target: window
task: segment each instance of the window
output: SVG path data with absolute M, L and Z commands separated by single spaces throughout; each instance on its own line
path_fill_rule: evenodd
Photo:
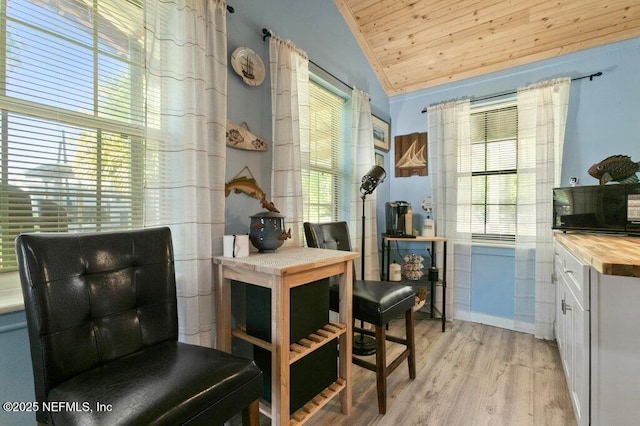
M 142 0 L 105 1 L 63 0 L 45 2 L 38 0 L 3 0 L 0 18 L 0 257 L 0 272 L 15 270 L 14 238 L 22 231 L 98 231 L 130 228 L 142 225 L 144 85 L 144 53 Z
M 343 147 L 344 117 L 345 100 L 315 82 L 310 81 L 310 165 L 308 170 L 303 170 L 304 212 L 304 220 L 312 222 L 325 222 L 338 220 L 339 212 L 340 188 L 343 177 L 341 171 L 339 159 L 339 151 Z
M 497 106 L 474 108 L 471 115 L 472 194 L 471 230 L 473 239 L 482 240 L 514 241 L 516 232 L 517 163 L 517 107 L 513 104 L 502 104 Z

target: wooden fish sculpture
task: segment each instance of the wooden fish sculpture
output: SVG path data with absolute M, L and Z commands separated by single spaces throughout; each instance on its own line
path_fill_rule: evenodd
M 259 186 L 254 178 L 244 177 L 236 177 L 225 184 L 225 197 L 228 197 L 231 192 L 239 193 L 243 193 L 249 196 L 260 200 L 262 207 L 268 210 L 277 213 L 281 213 L 274 204 L 274 203 L 266 199 L 266 195 Z
M 226 183 L 225 184 L 225 198 L 233 191 L 236 193 L 243 193 L 251 197 L 256 198 L 259 200 L 263 200 L 265 198 L 265 194 L 259 186 L 254 178 L 242 177 L 237 177 Z
M 291 228 L 289 228 L 287 232 L 283 232 L 279 235 L 277 236 L 277 240 L 283 240 L 290 239 L 291 237 Z
M 633 162 L 629 156 L 621 155 L 613 155 L 590 167 L 588 171 L 589 175 L 599 180 L 600 185 L 604 185 L 610 181 L 614 181 L 622 183 L 637 183 L 639 180 L 636 174 L 640 169 L 640 162 Z
M 280 212 L 274 204 L 274 203 L 267 200 L 266 201 L 266 197 L 263 197 L 261 200 L 261 204 L 264 209 L 277 213 L 281 213 Z

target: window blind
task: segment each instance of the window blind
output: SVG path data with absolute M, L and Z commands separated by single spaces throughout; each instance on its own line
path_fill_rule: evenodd
M 116 2 L 103 0 L 60 0 L 44 2 L 35 0 L 6 0 L 0 16 L 0 165 L 0 272 L 16 270 L 14 239 L 20 232 L 55 231 L 99 231 L 131 228 L 142 224 L 144 90 L 144 53 L 142 0 L 124 0 Z
M 514 104 L 503 105 L 474 109 L 471 116 L 472 193 L 472 208 L 471 231 L 474 238 L 494 240 L 513 241 L 516 233 L 517 161 L 517 108 Z
M 325 222 L 337 220 L 338 212 L 338 203 L 340 199 L 340 174 L 339 151 L 342 144 L 342 136 L 344 132 L 344 110 L 345 100 L 341 97 L 326 89 L 316 82 L 310 81 L 310 149 L 309 168 L 303 171 L 304 211 L 305 221 L 316 222 Z

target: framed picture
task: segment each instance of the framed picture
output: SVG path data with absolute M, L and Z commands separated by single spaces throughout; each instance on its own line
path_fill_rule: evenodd
M 375 153 L 375 164 L 379 166 L 384 168 L 384 157 L 383 155 L 379 153 Z
M 390 123 L 388 123 L 379 118 L 372 114 L 373 129 L 374 147 L 385 152 L 388 152 L 390 148 Z
M 428 137 L 427 132 L 422 133 L 414 133 L 406 135 L 399 135 L 395 136 L 395 176 L 397 177 L 428 176 L 427 151 L 427 141 Z

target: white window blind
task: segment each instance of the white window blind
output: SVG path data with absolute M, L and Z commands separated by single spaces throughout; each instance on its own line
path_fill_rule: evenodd
M 516 230 L 517 164 L 517 109 L 515 104 L 502 104 L 483 108 L 475 108 L 471 115 L 472 196 L 472 207 L 471 232 L 474 239 L 514 241 Z
M 0 272 L 15 270 L 14 238 L 22 231 L 98 231 L 131 228 L 142 224 L 144 90 L 144 53 L 142 0 L 109 1 L 105 0 L 4 0 L 0 19 L 0 133 L 1 137 L 0 214 Z
M 339 152 L 342 145 L 344 130 L 344 110 L 345 100 L 315 82 L 310 81 L 310 153 L 309 170 L 303 170 L 304 212 L 304 220 L 312 222 L 325 222 L 338 220 L 341 175 L 340 173 Z

